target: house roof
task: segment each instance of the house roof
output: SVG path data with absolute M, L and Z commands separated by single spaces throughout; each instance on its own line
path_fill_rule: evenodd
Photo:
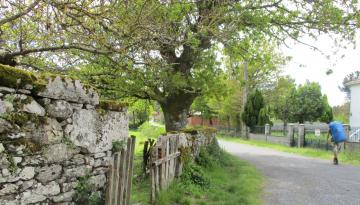
M 351 86 L 360 84 L 360 79 L 354 79 L 356 80 L 352 80 L 346 83 L 345 82 L 345 86 L 350 87 Z

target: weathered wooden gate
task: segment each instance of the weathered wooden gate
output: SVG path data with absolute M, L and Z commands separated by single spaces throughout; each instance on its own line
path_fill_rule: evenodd
M 113 154 L 113 160 L 112 164 L 108 173 L 108 185 L 106 194 L 105 205 L 130 205 L 130 199 L 132 183 L 133 167 L 133 162 L 135 145 L 136 137 L 131 135 L 131 138 L 128 138 L 126 148 L 121 149 L 120 151 Z
M 162 190 L 166 189 L 169 185 L 174 179 L 176 177 L 181 175 L 182 165 L 180 157 L 179 146 L 178 147 L 179 139 L 179 135 L 168 135 L 166 136 L 161 136 L 156 143 L 156 144 L 152 150 L 150 162 L 151 192 L 151 203 L 153 204 L 155 200 L 156 195 Z

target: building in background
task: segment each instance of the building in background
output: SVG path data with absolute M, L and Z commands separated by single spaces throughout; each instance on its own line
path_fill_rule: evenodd
M 349 81 L 345 83 L 345 85 L 348 89 L 350 92 L 350 115 L 349 119 L 350 125 L 352 128 L 360 128 L 360 78 L 356 78 L 354 79 Z

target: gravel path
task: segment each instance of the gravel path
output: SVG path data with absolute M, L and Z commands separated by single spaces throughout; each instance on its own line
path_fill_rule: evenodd
M 264 175 L 266 179 L 264 193 L 264 204 L 267 205 L 360 205 L 360 167 L 348 165 L 341 165 L 336 166 L 331 164 L 329 159 L 328 161 L 324 160 L 309 158 L 265 148 L 242 144 L 223 141 L 220 141 L 220 146 L 230 153 L 255 165 L 260 172 Z

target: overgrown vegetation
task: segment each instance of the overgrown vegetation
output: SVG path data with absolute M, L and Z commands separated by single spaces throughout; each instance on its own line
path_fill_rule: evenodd
M 102 197 L 101 198 L 101 193 L 99 192 L 94 191 L 94 186 L 89 183 L 90 176 L 88 175 L 81 177 L 80 178 L 75 188 L 75 192 L 74 201 L 77 205 L 103 205 L 104 203 L 104 201 Z
M 31 73 L 30 72 L 19 69 L 13 67 L 0 64 L 0 85 L 3 86 L 14 88 L 23 88 L 28 84 L 32 84 L 36 81 L 36 77 Z
M 113 141 L 112 144 L 112 151 L 114 152 L 118 152 L 125 148 L 126 146 L 126 141 L 124 140 L 115 140 L 117 141 Z
M 216 142 L 208 147 L 202 149 L 199 156 L 195 159 L 195 163 L 188 163 L 185 167 L 183 174 L 180 179 L 176 180 L 167 191 L 160 193 L 156 203 L 158 205 L 173 205 L 177 204 L 188 205 L 217 205 L 222 204 L 226 205 L 243 204 L 261 204 L 261 194 L 262 178 L 255 168 L 244 162 L 239 160 L 220 149 Z
M 230 205 L 239 204 L 260 204 L 260 196 L 261 192 L 262 178 L 255 168 L 244 162 L 226 153 L 215 144 L 206 149 L 202 149 L 198 158 L 192 163 L 188 162 L 181 178 L 174 181 L 166 192 L 162 192 L 158 198 L 156 204 L 161 205 L 184 205 L 188 204 L 199 205 L 207 204 L 212 205 L 226 204 Z M 149 204 L 150 194 L 150 179 L 142 176 L 142 154 L 144 142 L 149 136 L 153 136 L 139 130 L 129 132 L 132 135 L 137 135 L 137 142 L 135 152 L 135 157 L 134 184 L 132 192 L 132 204 L 140 203 L 143 204 Z M 149 123 L 143 125 L 143 130 L 165 129 L 162 127 L 154 126 Z M 188 161 L 188 158 L 183 158 L 184 161 Z

